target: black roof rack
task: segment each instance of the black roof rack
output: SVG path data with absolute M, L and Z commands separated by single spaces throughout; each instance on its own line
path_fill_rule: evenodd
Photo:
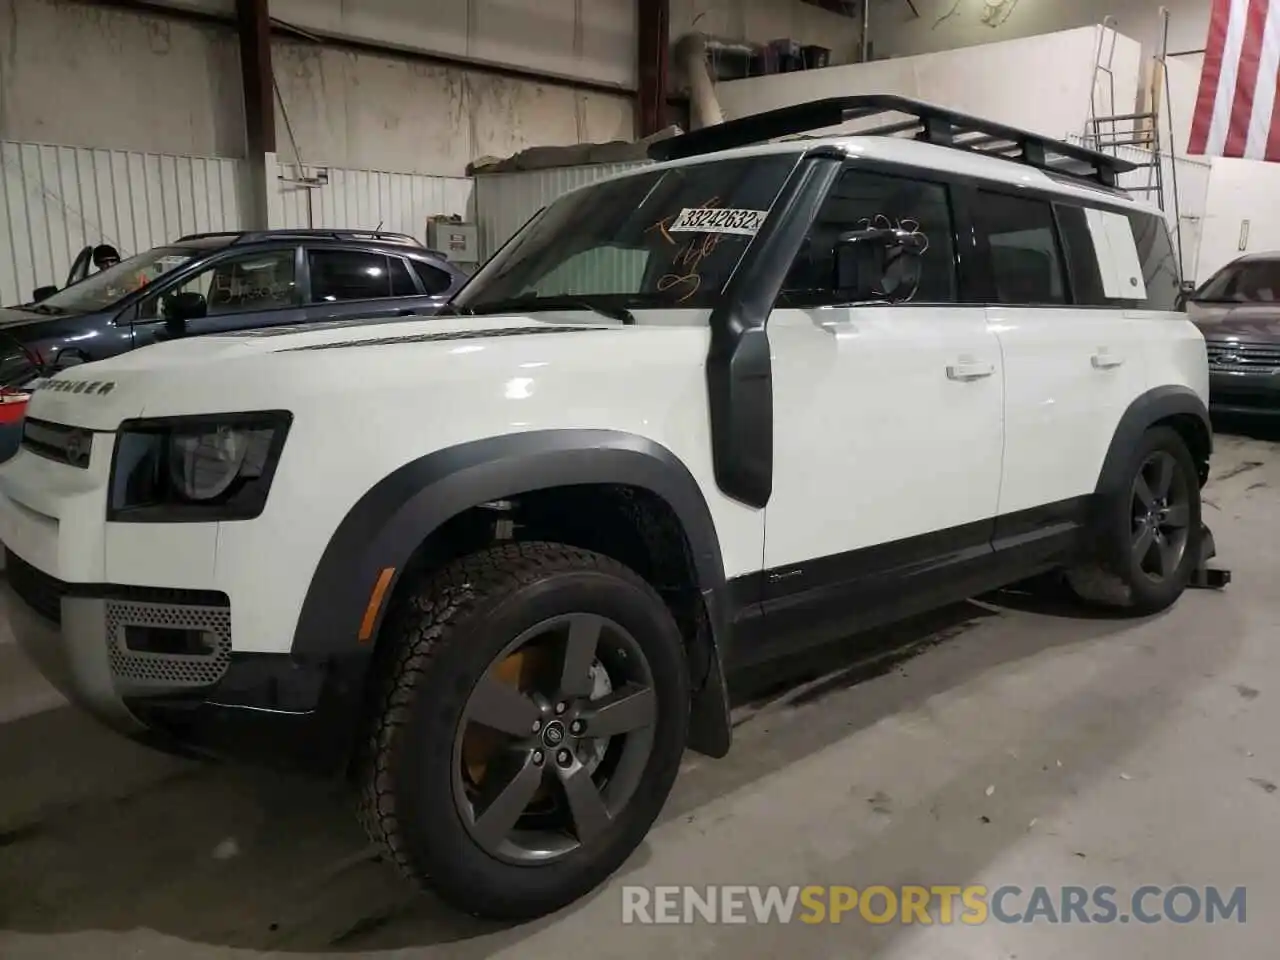
M 422 243 L 412 236 L 401 233 L 377 231 L 322 229 L 276 229 L 260 231 L 235 231 L 188 234 L 179 238 L 178 242 L 214 239 L 228 239 L 231 244 L 284 239 L 322 239 L 375 241 L 422 247 Z
M 1131 162 L 1093 150 L 909 98 L 884 93 L 825 98 L 731 120 L 651 144 L 648 155 L 655 160 L 674 160 L 801 135 L 846 123 L 892 114 L 905 115 L 905 120 L 886 118 L 885 124 L 848 132 L 848 136 L 899 136 L 1030 165 L 1045 171 L 1116 188 L 1118 175 L 1138 168 Z

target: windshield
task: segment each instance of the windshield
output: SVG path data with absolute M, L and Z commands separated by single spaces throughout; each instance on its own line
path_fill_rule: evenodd
M 192 260 L 197 251 L 185 248 L 163 247 L 156 248 L 125 260 L 114 266 L 89 276 L 40 302 L 37 306 L 42 312 L 71 313 L 88 313 L 109 307 L 127 295 L 151 283 Z
M 1192 299 L 1204 302 L 1266 303 L 1280 302 L 1280 262 L 1268 261 L 1248 261 L 1227 266 L 1203 285 Z
M 477 313 L 543 306 L 604 309 L 645 308 L 706 308 L 714 305 L 761 225 L 799 156 L 791 153 L 700 163 L 640 173 L 586 187 L 559 199 L 540 213 L 472 279 L 453 301 L 458 308 Z

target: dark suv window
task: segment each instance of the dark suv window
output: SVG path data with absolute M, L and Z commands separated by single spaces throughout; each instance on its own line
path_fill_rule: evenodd
M 295 247 L 260 251 L 224 258 L 173 288 L 163 288 L 157 295 L 142 301 L 138 309 L 138 320 L 155 320 L 163 318 L 163 298 L 182 293 L 197 293 L 205 297 L 208 316 L 280 309 L 296 305 Z
M 422 261 L 410 260 L 410 263 L 416 272 L 425 292 L 429 295 L 439 295 L 445 293 L 452 284 L 452 278 L 448 273 Z
M 988 240 L 996 299 L 1003 305 L 1063 305 L 1067 299 L 1060 253 L 1051 206 L 1047 202 L 1010 196 L 998 193 L 979 191 L 975 214 L 978 229 Z
M 791 306 L 814 306 L 833 302 L 836 240 L 844 233 L 866 229 L 889 228 L 923 236 L 921 251 L 900 254 L 916 262 L 890 263 L 879 287 L 895 301 L 931 303 L 953 302 L 956 298 L 956 286 L 953 229 L 947 190 L 943 185 L 852 169 L 844 174 L 826 199 L 792 267 L 783 289 L 781 303 Z
M 391 285 L 388 257 L 383 254 L 344 250 L 321 250 L 309 250 L 309 260 L 311 279 L 311 298 L 313 302 L 329 302 L 385 298 L 391 295 Z
M 396 297 L 419 295 L 419 291 L 405 260 L 396 256 L 388 256 L 390 273 L 391 289 L 391 296 Z

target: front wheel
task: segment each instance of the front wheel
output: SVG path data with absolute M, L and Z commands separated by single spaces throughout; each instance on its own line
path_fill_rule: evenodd
M 529 919 L 563 907 L 605 881 L 637 847 L 660 812 L 676 776 L 686 736 L 689 690 L 681 635 L 663 600 L 633 572 L 606 557 L 555 543 L 510 543 L 483 551 L 446 566 L 396 602 L 380 642 L 394 645 L 373 730 L 365 752 L 361 815 L 368 831 L 407 875 L 465 912 L 505 920 Z
M 1173 604 L 1184 592 L 1198 563 L 1201 543 L 1201 500 L 1197 469 L 1184 439 L 1172 428 L 1158 427 L 1146 432 L 1132 454 L 1126 486 L 1102 504 L 1102 563 L 1070 571 L 1067 579 L 1080 598 L 1142 615 L 1156 613 Z

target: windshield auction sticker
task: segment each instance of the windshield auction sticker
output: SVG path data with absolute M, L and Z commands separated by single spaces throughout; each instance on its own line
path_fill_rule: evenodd
M 757 233 L 764 222 L 768 211 L 721 208 L 683 208 L 667 230 L 672 233 L 679 232 L 712 233 L 753 236 Z

